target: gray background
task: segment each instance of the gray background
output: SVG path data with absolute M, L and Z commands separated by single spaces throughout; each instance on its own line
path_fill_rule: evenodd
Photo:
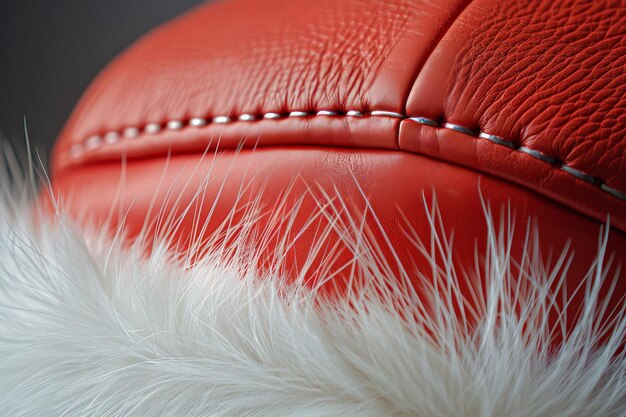
M 74 105 L 89 82 L 107 62 L 149 29 L 179 14 L 202 1 L 195 0 L 0 0 L 0 136 L 3 142 L 8 141 L 20 155 L 24 154 L 25 144 L 23 124 L 25 117 L 31 144 L 43 156 L 47 155 L 56 137 Z

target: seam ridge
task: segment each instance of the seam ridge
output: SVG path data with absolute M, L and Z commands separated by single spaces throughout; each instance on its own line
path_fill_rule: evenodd
M 428 50 L 423 60 L 414 71 L 412 78 L 412 82 L 408 84 L 407 89 L 404 93 L 403 108 L 406 113 L 407 109 L 407 104 L 416 81 L 420 75 L 424 67 L 428 62 L 437 48 L 438 48 L 442 40 L 458 20 L 467 8 L 472 4 L 473 0 L 465 0 L 457 6 L 446 22 L 446 23 L 436 35 L 433 39 L 433 41 Z
M 301 110 L 283 113 L 275 112 L 269 112 L 262 114 L 245 113 L 237 116 L 226 115 L 209 117 L 194 117 L 187 120 L 177 119 L 168 120 L 162 123 L 150 122 L 142 126 L 131 126 L 116 130 L 111 130 L 99 135 L 93 135 L 81 141 L 70 146 L 68 151 L 70 158 L 75 159 L 81 158 L 86 154 L 110 145 L 129 140 L 139 140 L 141 136 L 155 135 L 163 131 L 177 131 L 188 128 L 200 128 L 209 125 L 225 125 L 240 122 L 254 122 L 262 120 L 280 120 L 290 118 L 330 117 L 361 118 L 369 117 L 382 118 L 393 118 L 435 128 L 454 131 L 476 139 L 485 139 L 497 145 L 506 147 L 514 151 L 527 155 L 552 166 L 621 200 L 626 202 L 626 192 L 609 186 L 604 180 L 572 167 L 554 157 L 537 150 L 521 145 L 511 140 L 473 128 L 420 116 L 411 116 L 387 110 L 374 110 L 370 111 L 354 110 L 343 111 L 331 110 L 305 111 Z

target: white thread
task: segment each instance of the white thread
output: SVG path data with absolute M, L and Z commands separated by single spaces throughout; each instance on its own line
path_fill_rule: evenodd
M 149 123 L 145 126 L 144 130 L 145 132 L 150 134 L 154 134 L 158 133 L 161 129 L 161 128 L 160 124 L 156 123 Z
M 543 161 L 549 164 L 554 165 L 558 165 L 558 164 L 557 160 L 539 151 L 535 150 L 522 146 L 521 146 L 517 148 L 518 153 L 519 152 L 525 153 L 535 158 Z
M 587 182 L 594 183 L 596 182 L 595 178 L 582 171 L 576 169 L 568 166 L 567 165 L 563 165 L 560 169 L 582 180 Z
M 139 129 L 135 127 L 128 127 L 123 130 L 123 135 L 124 137 L 129 139 L 138 137 L 140 133 Z
M 190 118 L 189 125 L 193 127 L 199 127 L 203 126 L 207 124 L 207 121 L 203 118 L 195 117 L 191 119 Z
M 389 111 L 380 110 L 370 111 L 370 115 L 376 117 L 389 117 L 403 119 L 407 117 L 402 114 L 390 111 Z
M 169 120 L 166 125 L 167 129 L 172 130 L 178 130 L 182 128 L 183 127 L 183 123 L 179 120 Z
M 116 132 L 115 132 L 111 131 L 113 132 L 108 132 L 104 137 L 104 142 L 108 144 L 113 144 L 120 141 L 120 135 Z
M 444 123 L 443 127 L 447 129 L 457 131 L 468 135 L 475 136 L 475 130 L 459 125 L 445 122 L 447 123 Z
M 226 116 L 217 116 L 213 118 L 213 123 L 220 124 L 226 124 L 230 122 L 232 122 L 231 121 L 230 117 Z
M 530 156 L 545 163 L 549 164 L 583 181 L 596 186 L 602 190 L 621 200 L 626 201 L 626 193 L 608 186 L 602 180 L 577 169 L 561 163 L 556 159 L 539 151 L 518 145 L 514 142 L 495 135 L 460 125 L 418 116 L 409 116 L 396 112 L 384 110 L 375 110 L 367 112 L 356 110 L 351 110 L 344 112 L 330 110 L 320 110 L 316 112 L 294 111 L 286 113 L 269 112 L 258 116 L 253 114 L 242 114 L 234 118 L 227 116 L 217 116 L 212 119 L 197 117 L 192 118 L 186 123 L 180 120 L 170 120 L 165 123 L 166 128 L 170 130 L 179 130 L 188 126 L 195 127 L 201 127 L 210 123 L 219 124 L 227 124 L 239 121 L 244 122 L 251 122 L 263 119 L 275 120 L 293 117 L 312 117 L 316 116 L 337 117 L 388 117 L 406 120 L 419 124 L 458 132 L 476 138 L 481 138 Z M 101 136 L 95 135 L 88 138 L 81 143 L 73 144 L 69 150 L 69 155 L 73 158 L 80 158 L 87 152 L 93 151 L 107 144 L 112 144 L 118 142 L 123 138 L 132 139 L 139 137 L 142 131 L 139 127 L 128 127 L 122 130 L 122 135 L 117 131 L 110 131 Z M 161 130 L 161 124 L 152 122 L 146 124 L 143 128 L 143 132 L 147 134 L 158 134 Z
M 505 146 L 514 149 L 516 148 L 516 144 L 513 142 L 505 139 L 499 136 L 485 133 L 484 132 L 480 132 L 478 136 L 479 137 L 488 140 L 497 144 Z
M 98 136 L 92 136 L 86 140 L 84 146 L 86 150 L 94 150 L 100 147 L 102 143 L 102 139 Z
M 423 117 L 408 117 L 408 120 L 410 120 L 417 123 L 435 127 L 439 127 L 439 123 L 437 121 Z
M 609 193 L 617 198 L 621 199 L 626 201 L 626 193 L 620 191 L 614 188 L 608 186 L 604 183 L 601 183 L 600 186 L 601 189 L 606 192 Z

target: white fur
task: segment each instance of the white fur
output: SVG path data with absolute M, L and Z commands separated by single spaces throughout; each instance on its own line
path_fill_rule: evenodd
M 546 341 L 551 329 L 543 318 L 556 306 L 549 284 L 565 279 L 567 256 L 560 257 L 560 266 L 547 267 L 536 255 L 537 237 L 531 234 L 514 237 L 506 228 L 492 224 L 488 208 L 485 217 L 490 236 L 485 265 L 487 287 L 474 294 L 482 300 L 479 311 L 462 310 L 479 317 L 478 329 L 471 329 L 452 311 L 463 303 L 457 284 L 461 276 L 448 260 L 438 269 L 435 258 L 447 259 L 454 250 L 444 236 L 435 210 L 430 215 L 436 237 L 428 247 L 415 242 L 431 260 L 436 283 L 427 286 L 429 296 L 420 298 L 403 284 L 407 277 L 394 276 L 376 260 L 379 252 L 366 238 L 361 223 L 333 219 L 334 228 L 345 231 L 345 242 L 353 248 L 355 277 L 367 284 L 338 300 L 324 299 L 300 282 L 290 285 L 282 281 L 279 270 L 260 276 L 252 266 L 254 254 L 237 247 L 221 248 L 233 255 L 227 263 L 221 253 L 210 252 L 199 261 L 169 256 L 162 241 L 147 258 L 139 243 L 132 245 L 99 231 L 79 230 L 59 212 L 54 218 L 44 218 L 31 208 L 26 186 L 8 186 L 4 179 L 0 205 L 0 416 L 384 416 L 621 417 L 626 415 L 626 359 L 622 345 L 626 331 L 624 305 L 617 314 L 609 340 L 598 345 L 602 304 L 597 292 L 602 281 L 624 279 L 617 276 L 605 277 L 605 233 L 600 236 L 597 263 L 588 267 L 585 312 L 558 352 L 549 352 Z M 512 274 L 508 249 L 513 238 L 528 239 L 528 256 L 521 260 L 523 274 Z M 525 296 L 511 300 L 513 287 Z

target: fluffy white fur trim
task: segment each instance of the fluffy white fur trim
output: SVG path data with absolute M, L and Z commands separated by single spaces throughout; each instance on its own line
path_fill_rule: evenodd
M 626 360 L 622 345 L 626 329 L 624 307 L 614 315 L 613 330 L 604 344 L 596 343 L 604 330 L 596 324 L 607 314 L 597 293 L 602 281 L 624 278 L 605 276 L 605 234 L 600 235 L 597 260 L 590 268 L 583 290 L 586 294 L 583 314 L 558 351 L 550 353 L 547 341 L 552 331 L 544 317 L 556 307 L 549 285 L 564 278 L 567 254 L 560 258 L 560 266 L 549 268 L 534 255 L 532 237 L 519 274 L 511 273 L 508 244 L 513 237 L 492 223 L 486 210 L 490 239 L 485 261 L 486 288 L 476 290 L 482 309 L 463 313 L 476 315 L 480 325 L 472 330 L 453 311 L 464 303 L 456 282 L 461 278 L 449 261 L 444 268 L 436 268 L 435 255 L 447 258 L 451 250 L 433 216 L 434 247 L 423 249 L 433 260 L 435 283 L 428 286 L 428 297 L 419 297 L 375 262 L 376 250 L 368 248 L 358 224 L 342 225 L 357 254 L 354 260 L 363 281 L 372 283 L 340 300 L 322 299 L 300 282 L 288 286 L 277 272 L 261 276 L 250 267 L 254 261 L 238 252 L 227 262 L 213 252 L 193 262 L 171 257 L 159 244 L 147 259 L 140 245 L 130 245 L 96 231 L 79 231 L 60 213 L 48 221 L 32 211 L 25 186 L 9 186 L 5 178 L 0 207 L 0 416 L 410 416 L 554 417 L 577 416 L 620 417 L 626 415 Z M 512 288 L 524 295 L 511 300 Z

